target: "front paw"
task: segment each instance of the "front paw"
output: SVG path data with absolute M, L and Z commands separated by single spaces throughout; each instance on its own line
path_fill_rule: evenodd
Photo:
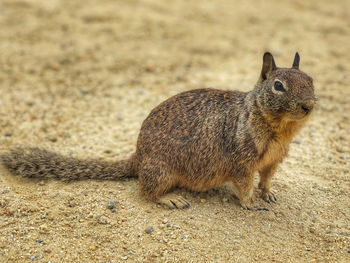
M 264 192 L 263 190 L 261 197 L 263 200 L 269 203 L 274 202 L 272 203 L 276 203 L 277 199 L 275 195 L 271 192 Z

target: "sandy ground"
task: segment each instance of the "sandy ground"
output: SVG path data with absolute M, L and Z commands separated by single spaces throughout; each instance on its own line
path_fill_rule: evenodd
M 138 193 L 137 179 L 112 182 L 83 181 L 67 184 L 55 181 L 18 180 L 1 171 L 0 188 L 0 262 L 301 262 L 350 262 L 350 185 L 349 181 L 350 159 L 350 51 L 350 2 L 345 0 L 333 1 L 225 1 L 176 1 L 136 0 L 120 1 L 108 0 L 62 1 L 0 0 L 0 151 L 17 144 L 40 146 L 65 154 L 81 157 L 93 157 L 115 160 L 128 157 L 133 151 L 141 123 L 152 108 L 171 95 L 194 88 L 210 87 L 248 91 L 252 88 L 260 73 L 263 51 L 270 50 L 275 56 L 277 65 L 290 67 L 296 50 L 301 53 L 301 69 L 313 77 L 319 101 L 313 116 L 307 125 L 292 143 L 289 156 L 279 168 L 273 182 L 273 188 L 278 198 L 278 204 L 265 204 L 255 192 L 256 203 L 268 207 L 269 211 L 246 211 L 240 208 L 229 186 L 203 193 L 193 193 L 180 189 L 175 191 L 186 197 L 191 203 L 190 209 L 180 211 L 168 210 L 146 201 Z M 116 202 L 115 209 L 108 209 L 108 203 Z

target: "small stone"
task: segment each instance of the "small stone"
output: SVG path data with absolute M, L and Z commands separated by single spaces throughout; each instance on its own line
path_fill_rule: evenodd
M 346 70 L 345 66 L 341 64 L 337 64 L 336 66 L 337 70 L 342 71 L 342 72 Z
M 310 234 L 311 233 L 315 233 L 315 228 L 311 227 L 309 229 Z
M 164 224 L 166 224 L 168 221 L 168 219 L 166 218 L 161 222 Z
M 101 224 L 108 224 L 108 221 L 106 217 L 102 216 L 98 219 L 98 223 Z
M 44 242 L 46 239 L 47 238 L 42 238 L 44 239 L 36 239 L 35 242 L 40 243 Z
M 11 137 L 12 135 L 12 133 L 5 133 L 6 138 L 7 137 Z
M 154 72 L 155 71 L 155 67 L 151 65 L 147 65 L 145 68 L 146 72 Z
M 128 258 L 128 256 L 123 256 L 122 258 L 123 260 L 127 260 Z
M 96 250 L 97 248 L 97 246 L 93 244 L 89 246 L 89 249 L 92 250 Z
M 228 199 L 227 198 L 223 198 L 222 201 L 224 202 L 228 202 Z
M 114 200 L 109 200 L 108 203 L 107 208 L 111 210 L 115 210 L 116 208 L 116 201 Z
M 151 226 L 147 226 L 145 230 L 145 231 L 147 234 L 151 234 L 153 231 L 153 227 Z
M 201 204 L 202 203 L 205 203 L 206 201 L 206 199 L 200 199 Z
M 54 143 L 55 142 L 57 142 L 57 138 L 55 137 L 47 137 L 48 140 Z
M 10 188 L 8 187 L 2 191 L 2 194 L 6 194 L 10 192 Z
M 39 231 L 40 233 L 44 233 L 48 231 L 48 228 L 46 224 L 42 224 L 39 228 L 40 230 Z

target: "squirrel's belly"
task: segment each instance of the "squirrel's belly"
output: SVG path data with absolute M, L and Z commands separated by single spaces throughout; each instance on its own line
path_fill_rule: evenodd
M 224 175 L 217 174 L 217 175 L 207 178 L 204 176 L 196 176 L 196 179 L 191 176 L 177 176 L 177 185 L 193 191 L 198 191 L 198 192 L 202 191 L 206 191 L 220 186 L 229 181 L 228 177 Z

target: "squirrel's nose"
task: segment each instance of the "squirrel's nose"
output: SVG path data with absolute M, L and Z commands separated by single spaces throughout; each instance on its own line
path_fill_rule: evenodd
M 307 113 L 311 111 L 313 109 L 315 102 L 315 101 L 311 99 L 312 100 L 309 100 L 305 102 L 301 103 L 301 107 L 303 111 L 304 110 Z

